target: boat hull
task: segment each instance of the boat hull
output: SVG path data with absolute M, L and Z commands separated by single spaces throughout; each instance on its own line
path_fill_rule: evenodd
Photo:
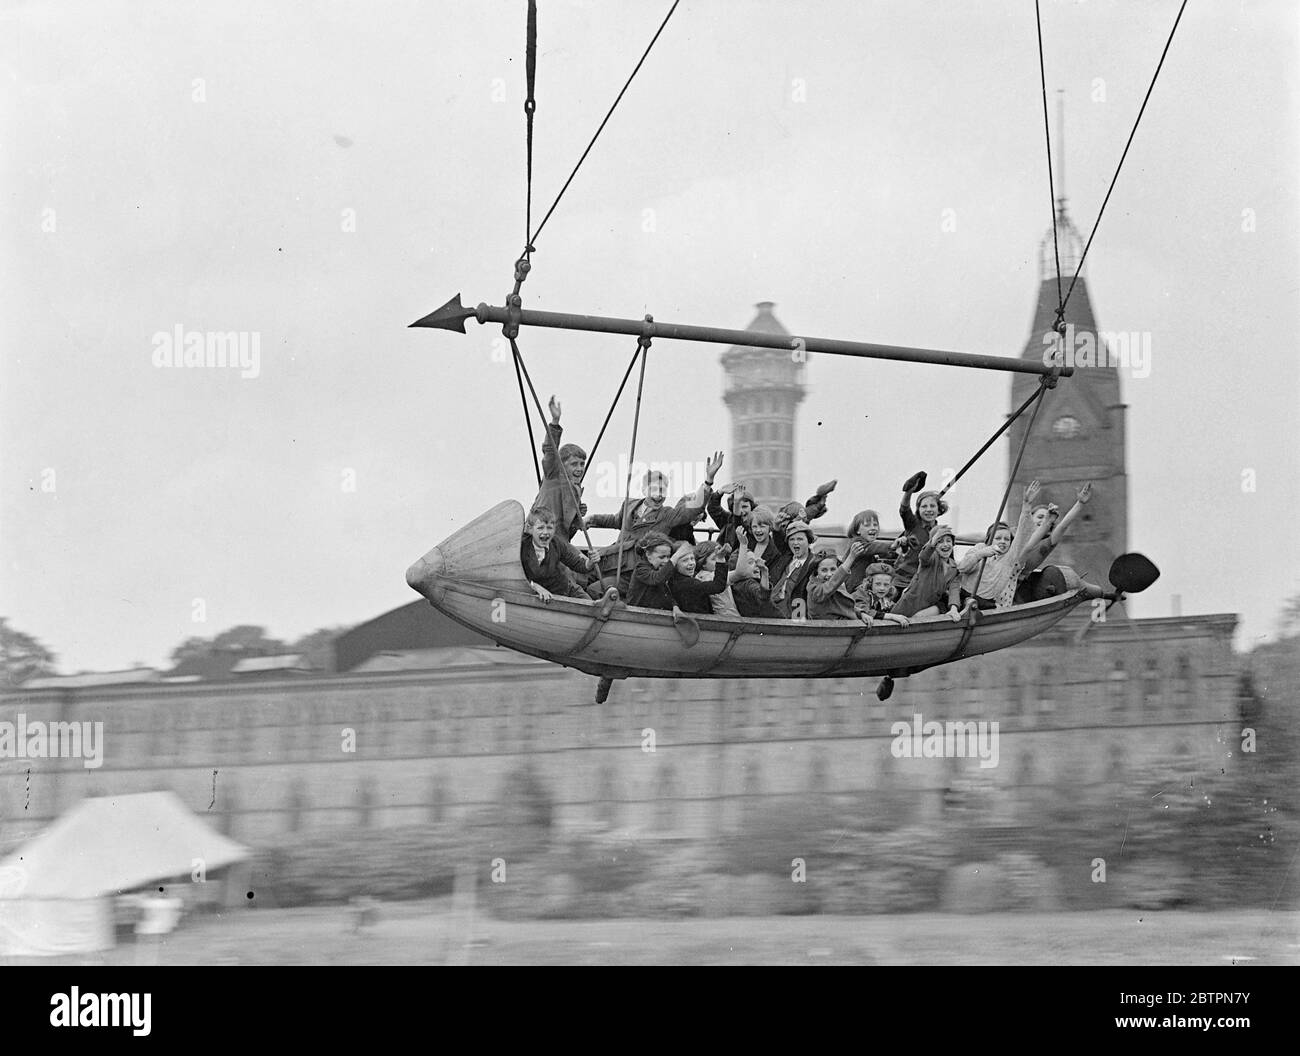
M 1066 616 L 1084 597 L 1080 590 L 1000 611 L 980 612 L 973 628 L 941 616 L 913 621 L 909 627 L 869 627 L 852 621 L 796 621 L 695 616 L 699 640 L 688 648 L 668 612 L 557 597 L 544 603 L 528 588 L 517 559 L 523 512 L 518 502 L 499 505 L 437 547 L 408 570 L 408 583 L 445 615 L 508 648 L 602 677 L 778 678 L 904 676 L 937 665 L 1006 648 L 1045 632 Z

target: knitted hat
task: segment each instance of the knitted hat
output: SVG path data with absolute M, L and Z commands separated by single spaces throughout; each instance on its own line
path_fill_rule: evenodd
M 868 581 L 876 575 L 888 575 L 892 577 L 894 573 L 893 567 L 883 562 L 874 562 L 868 565 L 864 572 L 864 579 Z
M 679 566 L 681 561 L 689 556 L 695 558 L 695 548 L 693 544 L 686 542 L 681 542 L 673 553 L 671 557 L 672 562 L 675 566 Z
M 918 511 L 921 504 L 927 497 L 931 497 L 936 500 L 939 514 L 942 515 L 948 513 L 949 507 L 945 500 L 940 496 L 939 492 L 931 490 L 922 492 L 917 496 L 916 503 L 916 507 Z
M 810 547 L 815 543 L 815 536 L 811 528 L 805 520 L 792 520 L 786 526 L 784 530 L 785 537 L 788 539 L 793 535 L 801 532 L 805 534 Z
M 571 457 L 577 457 L 585 462 L 588 458 L 587 454 L 580 446 L 570 443 L 566 443 L 559 448 L 558 456 L 561 462 L 565 462 Z

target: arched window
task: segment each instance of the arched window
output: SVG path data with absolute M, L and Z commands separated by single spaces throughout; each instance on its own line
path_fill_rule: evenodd
M 1195 705 L 1195 676 L 1190 658 L 1184 653 L 1178 659 L 1174 684 L 1175 694 L 1175 708 L 1180 712 L 1190 711 Z
M 1113 715 L 1121 715 L 1127 710 L 1128 698 L 1128 674 L 1122 660 L 1117 658 L 1108 677 L 1108 694 L 1110 702 L 1110 709 Z
M 1020 680 L 1020 673 L 1017 666 L 1013 665 L 1008 668 L 1006 691 L 1006 706 L 1010 715 L 1019 716 L 1023 713 L 1024 695 L 1024 688 Z
M 429 820 L 436 824 L 446 820 L 447 795 L 446 783 L 441 776 L 434 776 L 430 786 Z
M 656 828 L 661 832 L 673 830 L 677 826 L 678 805 L 678 789 L 675 767 L 670 763 L 662 768 L 659 775 L 655 813 Z
M 1159 708 L 1161 703 L 1161 680 L 1158 662 L 1155 657 L 1148 657 L 1142 676 L 1142 696 L 1144 708 L 1150 710 L 1155 710 Z
M 1057 688 L 1056 683 L 1057 673 L 1050 664 L 1043 664 L 1040 670 L 1038 689 L 1038 714 L 1043 717 L 1050 716 L 1056 709 Z

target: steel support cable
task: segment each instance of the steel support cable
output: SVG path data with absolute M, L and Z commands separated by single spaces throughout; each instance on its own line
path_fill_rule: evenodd
M 628 379 L 641 353 L 641 346 L 639 342 L 637 348 L 630 360 L 626 370 L 589 454 L 587 462 L 583 475 L 580 479 L 580 483 L 585 480 L 586 475 L 594 459 L 596 451 L 602 439 L 623 392 Z
M 535 474 L 539 490 L 542 482 L 542 475 L 537 456 L 536 440 L 531 425 L 531 416 L 528 408 L 521 369 L 522 362 L 517 347 L 512 340 L 512 352 L 526 430 L 528 434 L 530 451 L 535 470 Z
M 989 439 L 938 493 L 941 499 L 992 445 L 1029 407 L 1038 396 L 1037 390 L 1016 409 Z
M 531 185 L 533 165 L 533 137 L 535 102 L 536 49 L 537 41 L 537 17 L 536 0 L 528 0 L 526 39 L 526 99 L 524 105 L 526 120 L 526 200 L 525 257 L 529 257 L 532 247 L 529 237 L 531 230 Z
M 995 527 L 1001 520 L 1004 512 L 1030 436 L 1035 422 L 1042 405 L 1043 399 L 1050 386 L 1048 377 L 1040 380 L 1039 389 L 1032 398 L 1034 405 L 1028 426 L 1023 437 L 1005 490 L 993 523 Z M 975 589 L 971 592 L 978 609 L 978 592 L 988 555 L 982 557 L 973 584 Z M 991 543 L 992 534 L 987 539 Z
M 1058 299 L 1057 324 L 1058 328 L 1063 321 L 1064 305 L 1062 290 L 1055 193 L 1051 159 L 1050 127 L 1048 117 L 1048 106 L 1045 83 L 1045 67 L 1039 5 L 1039 0 L 1035 0 L 1035 7 L 1040 75 L 1042 94 L 1049 188 L 1057 291 Z
M 628 522 L 626 504 L 630 499 L 630 488 L 634 463 L 646 365 L 649 347 L 649 338 L 639 339 L 638 350 L 640 357 L 640 367 L 629 459 L 629 467 L 624 492 L 624 502 L 619 506 L 622 516 L 615 581 L 616 589 L 621 581 L 621 570 L 623 562 L 623 530 Z
M 1124 150 L 1085 246 L 1075 273 L 1061 306 L 1062 317 L 1066 305 L 1080 276 L 1088 250 L 1091 245 L 1112 192 L 1152 92 L 1186 5 L 1186 0 L 1183 0 L 1136 119 L 1125 146 Z
M 517 365 L 521 370 L 542 422 L 544 431 L 549 437 L 549 428 L 545 414 L 529 375 L 521 353 L 514 338 L 509 338 L 511 346 Z M 560 476 L 567 483 L 576 508 L 581 505 L 579 496 L 571 476 L 564 472 L 561 464 L 560 469 Z M 595 549 L 592 543 L 584 519 L 580 515 L 581 529 L 589 551 L 594 553 Z M 603 588 L 604 584 L 603 577 L 599 577 Z M 557 529 L 563 527 L 557 524 Z
M 543 229 L 576 175 L 578 170 L 584 161 L 638 72 L 676 9 L 680 0 L 675 0 L 641 57 L 584 151 L 536 230 L 527 238 L 530 248 Z

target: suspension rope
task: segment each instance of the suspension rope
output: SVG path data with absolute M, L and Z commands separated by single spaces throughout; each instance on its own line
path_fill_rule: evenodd
M 1015 411 L 1008 418 L 989 439 L 939 492 L 941 499 L 992 445 L 1029 407 L 1040 394 L 1036 391 Z
M 530 377 L 515 339 L 509 338 L 513 354 L 527 384 L 545 431 L 549 438 L 549 425 Z M 580 497 L 571 476 L 563 471 L 563 466 L 561 463 L 559 475 L 567 484 L 576 508 L 581 506 Z M 585 521 L 580 515 L 581 530 L 589 552 L 595 552 Z M 604 577 L 596 572 L 604 590 Z M 558 449 L 556 453 L 558 461 Z
M 1046 393 L 1051 386 L 1051 377 L 1045 376 L 1040 379 L 1038 390 L 1031 399 L 1035 402 L 1028 426 L 1023 437 L 997 513 L 992 524 L 997 525 L 1001 520 L 1023 458 L 1024 453 Z M 975 608 L 979 607 L 978 591 L 988 557 L 981 558 L 973 586 L 972 595 L 975 599 Z M 987 540 L 991 542 L 991 534 Z
M 630 490 L 636 447 L 646 365 L 650 343 L 650 336 L 646 334 L 637 340 L 640 359 L 640 369 L 629 458 L 629 467 L 624 492 L 624 501 L 620 508 L 623 514 L 618 545 L 618 554 L 615 579 L 615 587 L 621 582 L 621 570 L 623 562 L 623 530 L 627 525 L 629 510 L 627 504 L 630 500 Z M 647 315 L 647 323 L 652 322 Z
M 530 255 L 532 248 L 529 236 L 531 229 L 531 186 L 533 166 L 533 137 L 534 115 L 536 107 L 535 96 L 536 55 L 537 37 L 537 17 L 536 0 L 528 0 L 526 36 L 526 98 L 524 104 L 524 111 L 526 118 L 526 155 L 527 159 L 526 196 L 525 256 Z
M 1061 306 L 1062 314 L 1080 275 L 1088 250 L 1091 245 L 1107 204 L 1152 92 L 1186 5 L 1186 0 L 1182 0 L 1178 13 L 1165 45 L 1118 165 L 1085 246 L 1075 273 Z
M 588 456 L 588 461 L 579 482 L 583 481 L 594 459 L 595 453 L 598 447 L 620 399 L 632 370 L 635 366 L 641 353 L 641 346 L 639 342 L 629 363 L 595 441 Z
M 1051 214 L 1058 304 L 1056 323 L 1058 327 L 1062 324 L 1064 311 L 1064 299 L 1062 295 L 1062 289 L 1056 206 L 1051 158 L 1050 128 L 1048 118 L 1048 106 L 1045 82 L 1045 69 L 1039 4 L 1039 0 L 1035 0 L 1035 8 L 1043 108 Z
M 540 490 L 542 482 L 542 475 L 537 456 L 536 441 L 531 424 L 531 419 L 524 390 L 524 385 L 521 370 L 522 361 L 517 346 L 511 341 L 513 358 L 525 424 L 528 434 L 530 451 L 535 470 L 537 484 Z
M 530 246 L 534 243 L 562 198 L 619 103 L 676 9 L 680 0 L 674 0 L 673 4 L 621 90 L 567 179 L 536 230 L 527 239 Z

